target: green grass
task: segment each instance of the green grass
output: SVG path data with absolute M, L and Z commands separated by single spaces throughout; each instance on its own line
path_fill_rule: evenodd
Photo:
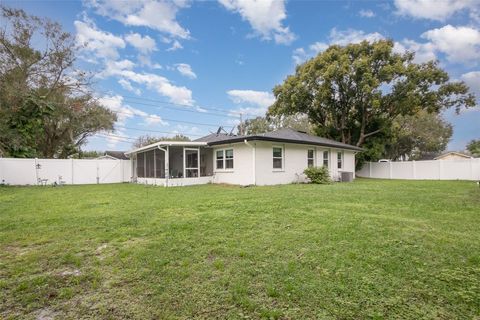
M 480 189 L 473 182 L 357 180 L 353 183 L 326 185 L 295 185 L 244 188 L 220 185 L 170 188 L 150 187 L 134 184 L 51 187 L 0 187 L 0 317 L 28 319 L 46 315 L 63 319 L 95 318 L 108 319 L 173 319 L 202 318 L 255 319 L 259 318 L 300 319 L 471 319 L 480 317 Z

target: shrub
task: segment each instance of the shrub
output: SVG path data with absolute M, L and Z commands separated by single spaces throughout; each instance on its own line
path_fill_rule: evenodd
M 327 167 L 310 167 L 304 170 L 304 174 L 308 177 L 311 182 L 311 183 L 320 184 L 328 184 L 332 182 L 330 178 L 329 172 Z

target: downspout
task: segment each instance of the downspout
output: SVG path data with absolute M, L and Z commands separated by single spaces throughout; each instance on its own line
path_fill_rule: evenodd
M 165 170 L 164 168 L 165 174 L 165 186 L 168 187 L 169 177 L 169 156 L 168 147 L 167 145 L 167 149 L 162 148 L 161 146 L 157 146 L 159 150 L 163 151 L 165 156 Z
M 252 160 L 253 178 L 253 185 L 256 185 L 256 146 L 248 142 L 246 138 L 244 141 L 244 142 L 246 145 L 252 148 Z

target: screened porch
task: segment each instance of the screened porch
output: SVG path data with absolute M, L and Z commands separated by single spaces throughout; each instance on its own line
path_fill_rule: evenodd
M 208 183 L 213 175 L 213 156 L 212 149 L 198 143 L 172 142 L 167 145 L 157 144 L 149 148 L 136 150 L 131 153 L 132 165 L 134 174 L 133 178 L 136 182 L 168 186 L 171 185 L 183 185 L 203 183 Z

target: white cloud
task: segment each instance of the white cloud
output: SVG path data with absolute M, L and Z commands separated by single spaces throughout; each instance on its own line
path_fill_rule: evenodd
M 93 22 L 89 20 L 85 21 L 77 21 L 74 22 L 76 30 L 76 40 L 79 45 L 84 46 L 84 49 L 95 53 L 96 57 L 113 59 L 117 59 L 119 56 L 118 49 L 122 49 L 126 47 L 125 42 L 122 38 L 105 31 L 99 30 Z
M 339 45 L 343 46 L 347 45 L 351 43 L 359 43 L 365 40 L 371 42 L 373 42 L 384 39 L 384 36 L 377 32 L 370 33 L 366 33 L 362 30 L 350 29 L 340 31 L 333 27 L 330 32 L 327 42 L 316 42 L 310 45 L 307 50 L 303 48 L 299 48 L 295 49 L 292 55 L 292 60 L 293 58 L 295 64 L 299 64 L 327 49 L 331 45 Z
M 192 91 L 184 86 L 177 86 L 171 83 L 171 81 L 164 77 L 156 74 L 144 72 L 135 72 L 133 69 L 134 64 L 129 60 L 123 60 L 121 61 L 106 61 L 106 65 L 105 70 L 98 74 L 99 78 L 117 77 L 131 83 L 136 83 L 140 85 L 144 85 L 149 89 L 157 91 L 161 95 L 169 98 L 170 101 L 174 103 L 192 106 L 194 105 L 194 101 L 192 97 Z
M 183 47 L 179 41 L 178 40 L 174 40 L 171 46 L 172 47 L 170 47 L 165 51 L 175 51 L 181 49 L 183 49 Z
M 125 126 L 127 121 L 128 120 L 136 116 L 143 118 L 145 125 L 150 125 L 155 124 L 165 126 L 169 125 L 168 122 L 163 121 L 160 116 L 153 114 L 149 114 L 141 110 L 132 107 L 128 105 L 123 102 L 123 97 L 119 95 L 106 95 L 98 98 L 98 103 L 104 106 L 114 112 L 117 116 L 117 120 L 116 124 L 120 126 Z M 118 142 L 123 142 L 123 139 L 118 137 L 112 136 L 107 137 L 108 148 L 114 148 Z M 125 136 L 125 129 L 116 127 L 114 134 L 118 136 Z
M 141 90 L 137 88 L 134 88 L 130 82 L 124 79 L 121 79 L 117 81 L 122 87 L 123 88 L 128 91 L 135 93 L 136 95 L 140 95 L 141 94 Z
M 472 71 L 462 75 L 461 78 L 470 88 L 476 95 L 478 100 L 480 101 L 480 71 Z
M 371 10 L 368 9 L 368 10 L 363 9 L 359 11 L 359 15 L 362 17 L 368 18 L 372 18 L 375 17 L 375 13 Z
M 179 24 L 176 18 L 179 9 L 187 7 L 187 1 L 165 1 L 161 0 L 133 1 L 103 0 L 91 0 L 85 3 L 95 9 L 98 14 L 114 19 L 128 26 L 144 26 L 167 34 L 173 37 L 184 39 L 190 38 L 190 32 Z
M 427 19 L 440 21 L 444 21 L 456 13 L 463 10 L 469 10 L 473 13 L 477 12 L 480 6 L 480 2 L 477 0 L 395 0 L 394 4 L 397 9 L 397 14 L 405 16 L 408 16 L 419 19 Z
M 480 57 L 480 31 L 474 28 L 465 26 L 455 27 L 451 25 L 446 25 L 445 27 L 430 30 L 422 34 L 421 37 L 430 41 L 437 51 L 445 53 L 446 57 L 449 62 L 457 62 L 466 63 L 471 62 L 476 63 Z
M 395 42 L 393 51 L 397 53 L 414 52 L 415 54 L 414 63 L 423 63 L 428 61 L 437 59 L 435 52 L 435 46 L 431 43 L 419 43 L 413 40 L 405 39 L 400 42 Z
M 176 64 L 175 66 L 178 72 L 184 76 L 185 76 L 191 79 L 196 79 L 197 77 L 197 76 L 193 71 L 190 65 L 188 64 L 182 63 L 178 63 L 180 64 Z
M 272 93 L 264 91 L 244 90 L 228 90 L 227 93 L 229 97 L 234 103 L 239 104 L 243 104 L 248 105 L 234 111 L 241 113 L 253 115 L 264 115 L 270 105 L 271 106 L 275 102 L 275 98 Z
M 291 32 L 288 26 L 284 26 L 282 21 L 287 17 L 286 13 L 285 2 L 284 0 L 266 0 L 260 1 L 238 0 L 218 0 L 226 9 L 241 15 L 242 19 L 248 21 L 254 31 L 255 35 L 260 37 L 265 40 L 273 40 L 279 44 L 289 44 L 294 41 L 296 37 L 294 33 Z
M 157 50 L 155 40 L 147 35 L 143 37 L 143 36 L 137 33 L 131 33 L 125 36 L 125 40 L 131 45 L 137 49 L 137 50 L 143 54 L 148 54 L 152 52 Z

